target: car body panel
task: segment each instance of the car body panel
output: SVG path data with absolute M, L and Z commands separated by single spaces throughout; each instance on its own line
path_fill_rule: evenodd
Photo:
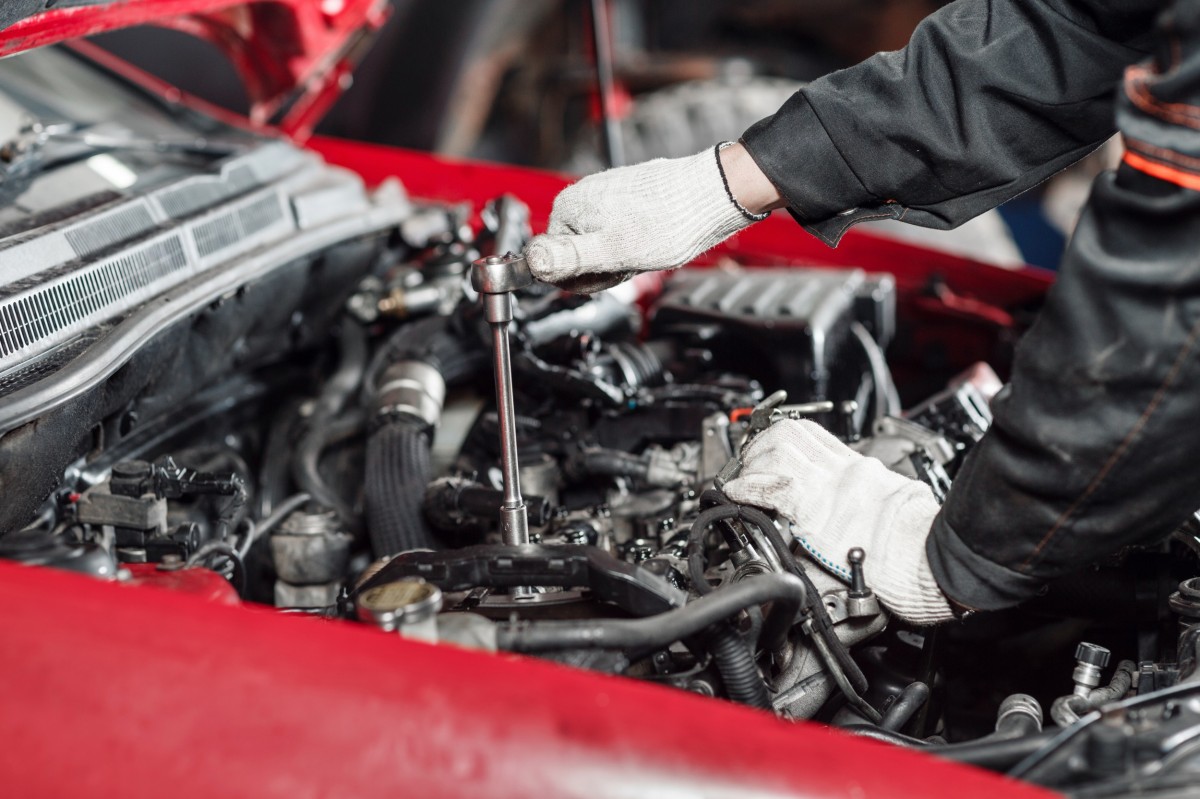
M 271 0 L 265 3 L 241 0 L 109 0 L 94 3 L 84 0 L 32 14 L 0 30 L 0 57 L 13 55 L 21 51 L 139 25 L 155 25 L 189 33 L 212 43 L 230 59 L 242 78 L 251 104 L 251 122 L 258 127 L 273 122 L 280 130 L 298 140 L 304 140 L 347 85 L 353 65 L 369 43 L 370 34 L 384 24 L 390 8 L 387 0 Z
M 201 599 L 196 593 L 110 583 L 34 567 L 0 563 L 0 637 L 5 655 L 0 691 L 0 769 L 11 796 L 213 796 L 630 797 L 653 796 L 740 797 L 1005 797 L 1029 799 L 1054 795 L 986 773 L 807 723 L 786 723 L 738 706 L 632 680 L 603 676 L 531 659 L 416 643 L 370 628 Z

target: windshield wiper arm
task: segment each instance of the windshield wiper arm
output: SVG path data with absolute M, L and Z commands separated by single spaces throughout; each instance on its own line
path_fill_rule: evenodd
M 175 153 L 221 157 L 236 153 L 243 145 L 209 139 L 203 136 L 163 137 L 145 136 L 131 133 L 121 134 L 96 133 L 81 129 L 74 123 L 59 123 L 49 124 L 36 120 L 24 123 L 18 134 L 0 145 L 0 202 L 6 202 L 23 192 L 35 176 L 46 169 L 71 163 L 96 153 L 122 151 L 160 153 Z M 52 142 L 76 143 L 82 146 L 84 151 L 57 159 L 47 159 L 44 148 Z

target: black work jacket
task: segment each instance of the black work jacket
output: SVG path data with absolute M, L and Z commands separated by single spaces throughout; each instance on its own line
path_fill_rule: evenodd
M 950 228 L 1026 190 L 1083 156 L 1120 129 L 1128 152 L 1119 171 L 1098 178 L 1042 313 L 1018 347 L 1011 382 L 993 401 L 994 427 L 968 458 L 931 532 L 926 548 L 935 576 L 950 599 L 967 608 L 1005 607 L 1035 594 L 1045 582 L 1129 545 L 1162 539 L 1200 505 L 1200 351 L 1200 0 L 957 0 L 922 23 L 905 50 L 880 55 L 815 82 L 794 96 L 777 114 L 754 125 L 742 138 L 751 154 L 788 200 L 791 212 L 806 229 L 833 245 L 852 223 L 886 217 L 935 228 Z

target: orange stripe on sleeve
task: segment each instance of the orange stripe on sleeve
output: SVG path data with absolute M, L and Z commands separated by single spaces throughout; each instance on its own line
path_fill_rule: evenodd
M 1180 170 L 1156 161 L 1152 161 L 1133 152 L 1127 151 L 1123 159 L 1126 164 L 1144 173 L 1184 188 L 1200 192 L 1200 174 Z

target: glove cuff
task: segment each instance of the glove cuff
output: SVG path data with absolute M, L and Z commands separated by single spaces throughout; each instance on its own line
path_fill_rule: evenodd
M 718 168 L 726 194 L 730 201 L 745 218 L 751 222 L 761 221 L 770 216 L 770 211 L 757 214 L 751 212 L 743 206 L 733 193 L 731 188 L 720 157 L 720 152 L 728 147 L 732 146 L 736 143 L 728 140 L 716 145 L 714 152 Z

